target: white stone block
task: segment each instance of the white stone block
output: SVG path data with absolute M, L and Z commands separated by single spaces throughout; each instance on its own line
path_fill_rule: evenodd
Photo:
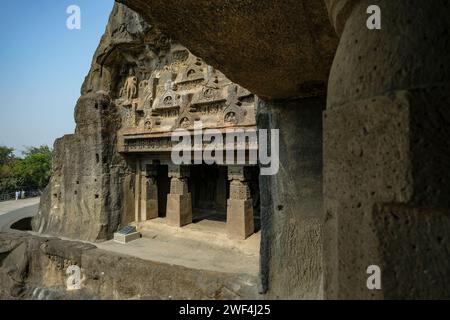
M 135 232 L 133 233 L 127 234 L 115 233 L 114 236 L 114 241 L 124 244 L 125 244 L 138 239 L 142 236 L 141 235 L 139 232 Z

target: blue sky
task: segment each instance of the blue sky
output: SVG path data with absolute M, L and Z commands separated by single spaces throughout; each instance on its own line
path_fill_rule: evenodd
M 0 144 L 16 148 L 18 156 L 25 146 L 53 145 L 54 139 L 69 133 L 73 133 L 75 125 L 73 117 L 75 104 L 80 95 L 81 84 L 88 72 L 93 55 L 106 26 L 114 1 L 110 0 L 16 0 L 12 1 L 2 1 L 2 8 L 0 12 Z M 69 16 L 66 12 L 68 5 L 78 5 L 81 9 L 81 30 L 68 30 L 65 22 Z

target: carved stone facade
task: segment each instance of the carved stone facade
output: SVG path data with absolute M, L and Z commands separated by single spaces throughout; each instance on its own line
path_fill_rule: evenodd
M 201 121 L 204 128 L 214 128 L 223 130 L 237 127 L 256 129 L 256 97 L 247 90 L 231 82 L 223 74 L 193 55 L 185 48 L 177 44 L 173 44 L 169 41 L 167 50 L 158 61 L 159 68 L 130 67 L 128 76 L 124 80 L 119 95 L 115 102 L 122 118 L 122 127 L 119 133 L 119 151 L 127 153 L 136 152 L 166 152 L 171 150 L 170 133 L 177 129 L 193 130 L 195 121 Z
M 110 239 L 115 231 L 125 225 L 144 222 L 156 218 L 166 218 L 167 224 L 181 227 L 205 216 L 205 212 L 218 215 L 226 221 L 228 182 L 226 166 L 215 166 L 197 165 L 180 168 L 173 165 L 170 155 L 172 148 L 171 135 L 174 130 L 181 128 L 191 132 L 196 121 L 201 121 L 204 128 L 214 128 L 224 132 L 231 129 L 256 129 L 256 96 L 232 82 L 181 45 L 170 39 L 153 26 L 147 23 L 137 14 L 123 5 L 117 4 L 112 13 L 105 33 L 94 57 L 91 69 L 82 87 L 82 95 L 77 104 L 75 115 L 77 126 L 75 134 L 61 138 L 56 142 L 52 178 L 41 206 L 40 215 L 33 220 L 33 226 L 36 231 L 48 234 L 62 235 L 83 240 L 98 241 Z M 257 142 L 239 148 L 258 150 Z M 252 190 L 257 193 L 257 184 Z M 253 181 L 258 179 L 254 174 Z M 253 171 L 258 169 L 253 165 Z
M 170 153 L 174 145 L 171 140 L 171 133 L 180 128 L 192 133 L 196 122 L 200 122 L 204 129 L 216 129 L 223 133 L 232 129 L 256 130 L 256 108 L 257 98 L 247 90 L 233 83 L 222 74 L 193 55 L 185 48 L 168 40 L 166 48 L 160 52 L 156 68 L 152 67 L 123 66 L 123 70 L 128 69 L 128 73 L 119 85 L 121 89 L 118 96 L 114 101 L 121 118 L 121 128 L 118 132 L 118 150 L 125 158 L 134 157 L 136 162 L 135 210 L 136 224 L 163 216 L 167 218 L 167 224 L 178 227 L 192 223 L 197 203 L 204 201 L 204 197 L 195 202 L 191 196 L 196 184 L 188 181 L 200 178 L 190 174 L 190 166 L 174 166 L 170 159 Z M 234 199 L 229 199 L 226 221 L 228 233 L 231 238 L 245 239 L 254 233 L 253 201 L 248 187 L 243 207 Z M 158 187 L 157 180 L 164 178 L 157 176 L 161 173 L 160 166 L 167 167 L 170 188 L 167 194 Z M 233 195 L 236 182 L 231 178 L 217 176 L 221 181 L 221 190 L 225 198 L 228 188 Z M 247 143 L 239 147 L 247 151 L 251 148 L 258 149 L 256 140 L 253 145 Z M 224 140 L 223 149 L 229 147 Z M 215 213 L 216 209 L 213 205 L 210 210 Z M 227 207 L 225 202 L 218 207 Z M 148 54 L 156 57 L 156 52 Z
M 196 212 L 209 210 L 213 215 L 226 209 L 228 217 L 236 217 L 232 223 L 222 214 L 223 220 L 227 220 L 229 237 L 245 239 L 254 232 L 253 200 L 249 192 L 246 202 L 247 210 L 242 211 L 239 206 L 229 205 L 217 199 L 222 198 L 226 199 L 227 190 L 234 191 L 234 182 L 226 176 L 226 166 L 212 174 L 217 181 L 209 181 L 215 190 L 208 209 L 203 204 L 211 196 L 199 190 L 203 187 L 194 181 L 201 178 L 196 174 L 190 174 L 190 166 L 182 167 L 173 165 L 170 155 L 174 144 L 171 140 L 171 134 L 178 129 L 183 129 L 193 134 L 194 124 L 200 122 L 204 129 L 216 129 L 223 134 L 231 129 L 256 130 L 256 110 L 257 98 L 249 91 L 233 83 L 220 72 L 207 64 L 184 47 L 164 37 L 163 45 L 159 40 L 152 46 L 146 45 L 137 53 L 134 48 L 121 48 L 121 54 L 128 59 L 120 59 L 121 65 L 111 65 L 111 59 L 105 56 L 104 63 L 116 70 L 111 74 L 118 74 L 110 96 L 119 117 L 120 127 L 117 133 L 117 150 L 135 170 L 134 175 L 134 223 L 141 223 L 152 219 L 165 217 L 169 225 L 181 227 L 191 223 L 196 216 Z M 245 151 L 258 149 L 257 140 L 237 146 Z M 224 139 L 223 149 L 230 147 Z M 161 182 L 171 187 L 160 187 Z M 245 232 L 234 232 L 238 229 L 245 229 Z M 204 166 L 199 172 L 207 170 Z M 238 225 L 238 221 L 242 222 L 243 226 Z M 193 193 L 197 198 L 193 199 Z

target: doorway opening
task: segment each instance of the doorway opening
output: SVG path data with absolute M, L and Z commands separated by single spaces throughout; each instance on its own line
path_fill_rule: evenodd
M 210 220 L 226 222 L 227 204 L 227 200 L 229 196 L 229 187 L 227 179 L 227 166 L 209 165 L 192 165 L 190 169 L 189 189 L 192 195 L 193 224 L 202 220 Z
M 193 223 L 197 223 L 203 220 L 209 220 L 227 223 L 227 202 L 230 197 L 230 184 L 228 180 L 228 166 L 210 165 L 203 164 L 201 165 L 194 165 L 190 167 L 189 190 L 192 196 L 192 201 Z M 253 205 L 253 211 L 255 228 L 255 232 L 260 231 L 260 214 L 259 181 L 259 167 L 249 167 L 250 176 L 249 183 Z
M 170 180 L 168 176 L 168 165 L 158 165 L 156 169 L 157 171 L 157 181 L 156 181 L 158 193 L 158 217 L 163 218 L 167 217 L 166 216 L 167 200 L 167 196 L 170 192 Z

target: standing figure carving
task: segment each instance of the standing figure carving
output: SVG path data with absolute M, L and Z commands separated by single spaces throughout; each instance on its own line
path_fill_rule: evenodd
M 125 97 L 129 102 L 131 100 L 136 96 L 137 92 L 137 77 L 133 75 L 133 71 L 130 69 L 128 78 L 126 80 L 123 88 L 122 89 L 120 93 L 121 97 Z

